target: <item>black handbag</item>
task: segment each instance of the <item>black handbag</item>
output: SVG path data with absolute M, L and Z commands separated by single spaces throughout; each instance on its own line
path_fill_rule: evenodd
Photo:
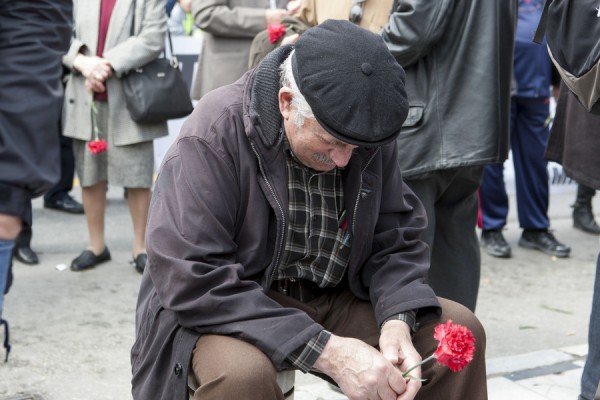
M 133 120 L 140 123 L 152 123 L 185 117 L 193 111 L 193 106 L 186 83 L 179 68 L 178 60 L 173 54 L 173 50 L 170 33 L 167 28 L 168 39 L 171 57 L 158 58 L 143 66 L 130 71 L 121 78 L 127 108 Z M 132 34 L 134 22 L 132 22 Z M 135 11 L 135 1 L 133 6 Z

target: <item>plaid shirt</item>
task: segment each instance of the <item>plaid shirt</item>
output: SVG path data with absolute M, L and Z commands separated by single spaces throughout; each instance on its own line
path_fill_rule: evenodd
M 351 237 L 348 231 L 343 206 L 343 190 L 341 178 L 341 171 L 337 168 L 327 172 L 318 172 L 306 167 L 295 159 L 286 140 L 286 160 L 288 176 L 289 220 L 287 240 L 284 255 L 278 270 L 278 279 L 295 278 L 307 279 L 316 283 L 321 287 L 334 287 L 342 280 L 348 264 Z M 328 331 L 323 330 L 306 344 L 292 352 L 287 360 L 297 368 L 305 372 L 309 371 L 325 346 L 331 335 Z

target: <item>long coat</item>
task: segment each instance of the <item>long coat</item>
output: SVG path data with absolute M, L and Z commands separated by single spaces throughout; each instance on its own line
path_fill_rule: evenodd
M 113 69 L 113 76 L 106 81 L 108 96 L 109 120 L 109 129 L 113 135 L 115 145 L 126 145 L 148 141 L 168 134 L 167 123 L 138 124 L 131 119 L 127 110 L 120 78 L 128 71 L 144 65 L 158 57 L 164 48 L 166 27 L 166 14 L 163 0 L 136 0 L 134 36 L 131 36 L 131 27 L 134 17 L 132 0 L 117 0 L 110 20 L 103 55 L 111 64 Z M 91 104 L 92 96 L 85 87 L 85 78 L 72 67 L 75 57 L 80 51 L 87 55 L 97 55 L 97 48 L 101 0 L 75 0 L 74 5 L 74 34 L 69 51 L 63 58 L 63 64 L 72 71 L 68 79 L 65 91 L 65 100 L 63 112 L 64 124 L 63 134 L 68 137 L 86 141 L 92 139 L 91 114 Z
M 560 163 L 568 176 L 579 182 L 600 191 L 600 157 L 598 157 L 598 149 L 600 149 L 600 115 L 587 112 L 565 85 L 561 85 L 554 121 L 545 156 L 550 160 Z
M 248 62 L 250 49 L 254 36 L 266 28 L 265 10 L 270 7 L 270 0 L 192 0 L 192 10 L 196 25 L 203 30 L 203 38 L 202 49 L 199 55 L 196 77 L 192 92 L 192 98 L 199 99 L 213 89 L 232 83 L 242 76 L 248 69 Z M 288 0 L 277 0 L 278 8 L 284 8 Z

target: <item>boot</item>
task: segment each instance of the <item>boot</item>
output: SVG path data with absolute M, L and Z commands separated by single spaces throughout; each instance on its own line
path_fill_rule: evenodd
M 591 206 L 592 198 L 595 194 L 595 190 L 582 184 L 578 184 L 576 199 L 573 212 L 573 226 L 576 228 L 588 233 L 599 235 L 600 233 L 600 227 L 595 221 Z
M 600 235 L 600 227 L 596 222 L 592 210 L 591 205 L 581 205 L 575 204 L 573 212 L 573 226 L 577 229 L 579 229 L 585 232 L 593 234 Z

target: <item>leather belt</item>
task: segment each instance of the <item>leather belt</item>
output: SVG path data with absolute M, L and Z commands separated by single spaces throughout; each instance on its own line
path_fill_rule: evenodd
M 293 298 L 302 302 L 308 302 L 324 294 L 328 290 L 325 288 L 321 288 L 315 283 L 309 280 L 297 278 L 288 278 L 274 281 L 271 288 L 285 295 Z

